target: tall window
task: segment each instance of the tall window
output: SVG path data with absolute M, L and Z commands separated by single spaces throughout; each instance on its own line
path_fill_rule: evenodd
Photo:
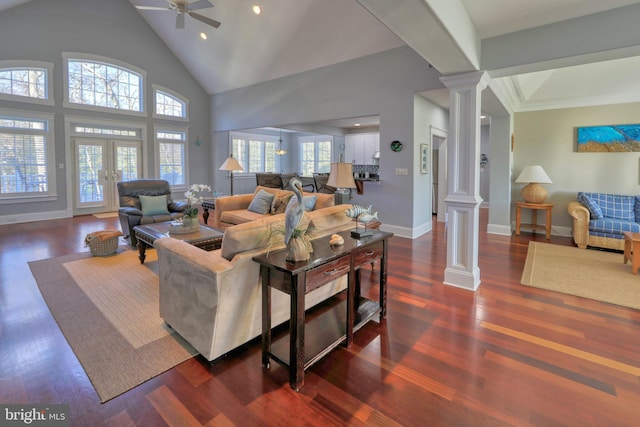
M 155 97 L 154 114 L 161 116 L 167 116 L 172 118 L 183 119 L 187 119 L 187 101 L 183 100 L 179 95 L 172 93 L 167 89 L 161 89 L 155 85 L 153 85 Z
M 300 156 L 300 169 L 303 176 L 311 176 L 315 173 L 329 173 L 332 155 L 332 137 L 328 136 L 318 135 L 319 136 L 303 137 L 299 138 Z
M 234 133 L 231 134 L 232 140 L 232 149 L 233 155 L 239 162 L 242 166 L 245 173 L 267 172 L 276 172 L 278 167 L 278 161 L 275 152 L 277 145 L 276 137 L 265 135 Z
M 186 131 L 168 130 L 156 130 L 156 139 L 158 143 L 159 161 L 159 166 L 160 178 L 166 180 L 173 186 L 186 184 L 186 170 L 185 147 L 187 138 Z
M 4 114 L 0 110 L 0 199 L 23 198 L 32 195 L 48 195 L 53 189 L 53 181 L 54 173 L 52 165 L 53 132 L 51 123 L 53 118 L 48 116 L 29 115 L 29 117 L 21 117 Z
M 69 103 L 79 105 L 119 110 L 130 112 L 143 112 L 143 77 L 141 73 L 116 64 L 91 59 L 77 58 L 67 58 L 66 62 L 67 68 L 67 94 Z

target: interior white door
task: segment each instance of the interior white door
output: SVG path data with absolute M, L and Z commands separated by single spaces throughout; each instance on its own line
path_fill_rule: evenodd
M 113 140 L 94 138 L 75 138 L 74 142 L 75 166 L 74 214 L 108 212 L 117 210 L 119 206 L 116 185 L 118 181 L 136 179 L 140 177 L 141 165 L 141 141 Z

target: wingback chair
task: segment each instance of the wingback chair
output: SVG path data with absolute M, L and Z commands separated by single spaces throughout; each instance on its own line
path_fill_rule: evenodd
M 154 179 L 139 179 L 141 180 L 123 181 L 117 183 L 120 207 L 118 212 L 123 234 L 125 238 L 129 240 L 131 246 L 135 247 L 138 243 L 133 230 L 134 226 L 170 221 L 184 216 L 184 210 L 186 207 L 186 202 L 173 202 L 170 185 L 167 181 Z M 160 206 L 159 199 L 155 199 L 154 196 L 165 196 L 167 201 L 161 201 L 164 206 Z M 140 196 L 151 196 L 151 198 L 145 199 L 145 206 L 143 207 Z

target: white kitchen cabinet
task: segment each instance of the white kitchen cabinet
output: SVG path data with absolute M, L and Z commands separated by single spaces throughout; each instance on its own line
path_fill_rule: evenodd
M 355 164 L 369 165 L 374 164 L 373 157 L 376 151 L 379 151 L 379 133 L 363 133 L 359 134 L 351 134 L 345 136 L 345 162 L 351 162 Z

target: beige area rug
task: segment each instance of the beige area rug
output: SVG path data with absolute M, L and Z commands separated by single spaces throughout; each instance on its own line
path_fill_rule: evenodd
M 118 211 L 114 212 L 96 213 L 92 215 L 95 217 L 101 219 L 107 218 L 111 218 L 118 217 L 118 212 L 116 212 Z
M 622 254 L 535 242 L 531 241 L 529 247 L 521 282 L 521 284 L 573 295 L 632 308 L 640 309 L 640 275 L 632 275 L 630 263 L 624 264 Z
M 121 247 L 114 255 L 103 257 L 92 257 L 88 252 L 44 260 L 31 262 L 30 267 L 42 294 L 52 314 L 99 395 L 101 402 L 105 402 L 166 371 L 196 354 L 195 350 L 180 337 L 168 329 L 159 315 L 159 301 L 156 250 L 148 250 L 145 265 L 140 264 L 137 252 Z

